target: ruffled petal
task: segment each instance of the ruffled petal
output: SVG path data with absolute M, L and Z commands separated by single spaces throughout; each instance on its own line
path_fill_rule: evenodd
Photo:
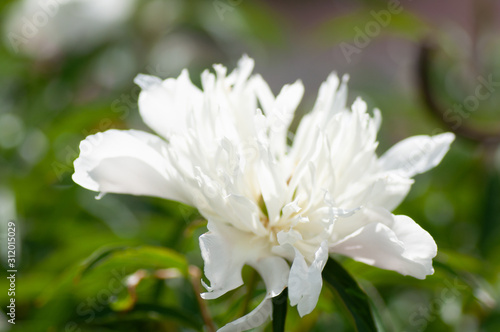
M 316 252 L 314 261 L 308 266 L 303 255 L 297 250 L 295 250 L 295 257 L 290 272 L 289 283 L 288 281 L 290 304 L 293 306 L 298 305 L 298 312 L 301 317 L 310 313 L 315 308 L 322 288 L 322 276 L 321 274 L 328 259 L 328 248 L 326 240 Z
M 443 134 L 432 136 L 416 136 L 410 137 L 396 144 L 385 153 L 379 160 L 380 165 L 383 170 L 397 172 L 400 176 L 409 177 L 425 172 L 438 165 L 448 150 L 455 137 L 453 133 L 443 133 Z
M 156 132 L 166 138 L 168 138 L 175 133 L 181 133 L 186 131 L 186 118 L 193 110 L 200 109 L 202 104 L 202 92 L 190 82 L 188 71 L 184 69 L 177 79 L 171 78 L 164 81 L 156 77 L 142 74 L 138 75 L 135 79 L 135 83 L 141 87 L 142 91 L 139 96 L 139 110 L 142 118 L 145 123 Z
M 390 211 L 394 210 L 404 199 L 407 195 L 414 181 L 415 180 L 400 176 L 396 173 L 388 172 L 379 177 L 373 184 L 369 195 L 366 201 L 372 206 L 382 207 Z
M 226 325 L 217 331 L 219 332 L 240 331 L 245 331 L 259 326 L 263 324 L 269 319 L 272 314 L 272 298 L 278 295 L 284 290 L 287 285 L 289 274 L 289 267 L 285 260 L 279 257 L 267 257 L 250 264 L 250 265 L 256 269 L 263 279 L 266 286 L 267 292 L 265 297 L 261 303 L 252 311 L 248 314 Z
M 248 314 L 222 327 L 219 331 L 244 331 L 259 326 L 268 320 L 272 312 L 272 298 L 280 294 L 287 285 L 289 277 L 289 265 L 283 258 L 275 256 L 268 256 L 269 252 L 264 243 L 256 241 L 255 236 L 237 229 L 231 226 L 212 222 L 208 223 L 209 232 L 202 235 L 199 240 L 201 251 L 205 264 L 205 274 L 212 285 L 205 285 L 208 291 L 200 295 L 205 299 L 214 299 L 243 284 L 241 270 L 245 264 L 252 266 L 263 278 L 267 291 L 265 298 L 255 309 Z
M 241 275 L 241 271 L 244 265 L 248 263 L 256 260 L 262 256 L 265 248 L 263 244 L 257 242 L 254 235 L 251 233 L 243 232 L 232 226 L 208 221 L 208 232 L 199 237 L 199 243 L 201 252 L 205 265 L 204 269 L 205 275 L 210 282 L 210 286 L 204 285 L 208 292 L 201 294 L 202 298 L 207 299 L 214 299 L 242 285 L 243 281 Z
M 249 330 L 253 328 L 257 327 L 265 323 L 269 318 L 272 314 L 272 300 L 270 297 L 266 296 L 262 302 L 250 313 L 232 322 L 227 324 L 218 330 L 218 332 L 237 332 Z
M 286 180 L 283 173 L 280 171 L 279 166 L 272 157 L 270 152 L 262 148 L 260 156 L 260 160 L 257 177 L 260 187 L 262 196 L 265 203 L 268 214 L 269 220 L 271 224 L 279 219 L 280 211 L 284 205 L 286 198 Z
M 431 235 L 423 229 L 410 218 L 406 216 L 397 216 L 391 215 L 392 218 L 385 220 L 374 221 L 359 229 L 340 241 L 330 247 L 330 251 L 352 257 L 354 259 L 381 268 L 398 272 L 404 275 L 409 275 L 419 279 L 425 279 L 426 276 L 433 274 L 432 259 L 437 255 L 437 247 Z
M 282 157 L 286 151 L 287 145 L 287 135 L 289 127 L 293 119 L 296 110 L 302 98 L 304 92 L 304 88 L 301 81 L 297 81 L 290 85 L 285 85 L 275 99 L 270 88 L 260 75 L 256 75 L 251 80 L 253 87 L 265 114 L 266 126 L 269 132 L 269 137 L 272 142 L 273 152 Z
M 190 202 L 186 194 L 178 183 L 174 184 L 168 171 L 171 170 L 171 166 L 162 151 L 168 149 L 167 144 L 157 136 L 144 132 L 133 130 L 124 131 L 118 130 L 108 130 L 108 131 L 89 136 L 80 143 L 80 156 L 74 162 L 75 172 L 72 177 L 75 182 L 85 188 L 103 193 L 117 193 L 137 195 L 153 196 L 180 201 L 186 203 Z

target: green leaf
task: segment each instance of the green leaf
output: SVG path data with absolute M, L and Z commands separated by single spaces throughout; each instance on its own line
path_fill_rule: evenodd
M 282 293 L 272 299 L 273 308 L 272 319 L 273 332 L 281 332 L 285 331 L 285 326 L 287 311 L 288 290 L 286 287 L 282 292 Z
M 77 290 L 82 293 L 95 292 L 106 286 L 110 279 L 117 278 L 122 279 L 140 269 L 152 270 L 169 269 L 174 269 L 180 273 L 185 278 L 188 274 L 188 264 L 185 258 L 180 254 L 170 249 L 162 247 L 145 246 L 133 247 L 117 246 L 113 247 L 107 246 L 96 251 L 80 264 L 69 267 L 64 274 L 55 280 L 52 285 L 42 292 L 37 300 L 40 304 L 44 304 L 51 300 L 66 293 L 70 289 L 78 285 Z
M 96 315 L 94 324 L 101 324 L 108 323 L 108 324 L 116 322 L 144 320 L 169 321 L 173 320 L 176 321 L 184 326 L 188 326 L 200 331 L 202 327 L 202 322 L 198 319 L 177 308 L 145 303 L 139 303 L 134 306 L 134 308 L 125 314 L 118 312 L 116 312 L 108 308 L 104 309 Z
M 156 269 L 177 268 L 185 277 L 187 274 L 188 264 L 184 257 L 178 253 L 170 249 L 162 247 L 144 246 L 133 248 L 116 247 L 118 248 L 106 248 L 95 253 L 81 265 L 81 277 L 96 269 L 102 269 L 106 270 L 114 268 L 125 267 L 131 271 L 139 269 Z
M 81 269 L 80 274 L 84 274 L 88 271 L 94 268 L 94 266 L 98 264 L 103 261 L 114 252 L 117 251 L 125 249 L 125 247 L 104 247 L 97 250 L 93 253 L 86 259 L 83 261 L 80 267 Z
M 370 309 L 369 298 L 347 271 L 338 263 L 334 259 L 329 258 L 323 272 L 323 278 L 332 288 L 342 301 L 353 319 L 356 331 L 364 332 L 367 331 L 377 331 L 375 323 Z

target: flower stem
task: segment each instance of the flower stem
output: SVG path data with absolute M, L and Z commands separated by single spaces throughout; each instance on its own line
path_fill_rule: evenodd
M 258 275 L 257 271 L 253 270 L 252 270 L 249 281 L 248 283 L 246 296 L 245 296 L 241 311 L 241 315 L 239 316 L 242 316 L 247 314 L 251 299 L 252 299 L 255 288 L 257 284 L 258 279 Z
M 194 291 L 199 307 L 202 318 L 207 328 L 208 332 L 215 332 L 216 330 L 215 325 L 209 312 L 206 302 L 202 299 L 200 295 L 202 291 L 199 282 L 201 278 L 201 272 L 199 268 L 193 265 L 189 265 L 189 270 L 190 280 L 193 287 Z
M 285 288 L 282 293 L 272 299 L 273 308 L 272 319 L 273 332 L 280 332 L 285 331 L 285 327 L 287 311 L 288 289 L 289 288 Z

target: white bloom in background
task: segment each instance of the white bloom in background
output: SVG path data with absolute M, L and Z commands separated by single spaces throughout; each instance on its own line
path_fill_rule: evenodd
M 450 132 L 435 136 L 415 136 L 400 142 L 380 157 L 374 152 L 377 146 L 376 136 L 380 123 L 379 111 L 372 117 L 366 112 L 366 104 L 358 98 L 349 110 L 346 106 L 346 77 L 341 80 L 333 73 L 322 85 L 314 109 L 302 118 L 291 147 L 287 143 L 288 128 L 303 94 L 303 86 L 300 81 L 284 86 L 276 98 L 260 75 L 250 76 L 254 65 L 253 59 L 242 57 L 236 70 L 226 76 L 226 67 L 215 65 L 215 75 L 206 70 L 202 75 L 202 91 L 192 84 L 185 69 L 177 79 L 171 78 L 163 81 L 155 77 L 139 75 L 135 81 L 143 90 L 138 101 L 143 121 L 159 135 L 133 130 L 111 130 L 88 137 L 80 144 L 81 155 L 75 162 L 74 181 L 84 187 L 97 192 L 157 196 L 195 206 L 208 221 L 208 230 L 199 240 L 205 266 L 205 274 L 210 283 L 202 298 L 213 299 L 242 285 L 241 269 L 248 264 L 259 272 L 267 286 L 267 294 L 261 304 L 249 314 L 223 327 L 221 331 L 246 330 L 262 324 L 269 318 L 272 310 L 271 299 L 288 287 L 291 305 L 297 305 L 300 316 L 310 313 L 316 305 L 322 286 L 322 271 L 330 252 L 346 255 L 365 263 L 422 279 L 433 273 L 432 260 L 438 250 L 433 238 L 409 217 L 390 213 L 407 195 L 413 181 L 411 177 L 438 165 L 455 137 Z
M 23 0 L 14 4 L 8 14 L 3 28 L 7 43 L 14 52 L 20 51 L 33 57 L 42 59 L 49 58 L 62 53 L 88 50 L 123 28 L 123 23 L 129 18 L 132 13 L 136 0 Z

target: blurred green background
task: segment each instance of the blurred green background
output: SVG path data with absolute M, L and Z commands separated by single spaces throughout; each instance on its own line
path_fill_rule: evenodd
M 422 41 L 431 38 L 437 48 L 432 57 L 430 91 L 446 111 L 455 130 L 471 127 L 477 133 L 499 133 L 500 95 L 493 84 L 489 97 L 470 104 L 482 78 L 500 82 L 500 2 L 491 1 L 347 1 L 153 0 L 21 1 L 3 0 L 0 5 L 3 42 L 0 48 L 0 214 L 2 264 L 7 261 L 6 224 L 13 219 L 17 227 L 16 325 L 7 324 L 8 282 L 3 271 L 0 281 L 0 331 L 203 331 L 203 320 L 196 294 L 200 286 L 195 276 L 203 267 L 197 239 L 205 230 L 206 222 L 190 207 L 155 198 L 109 195 L 97 201 L 94 194 L 74 184 L 71 179 L 79 142 L 88 135 L 112 128 L 132 128 L 148 130 L 139 118 L 136 103 L 139 90 L 132 82 L 137 73 L 147 73 L 165 78 L 177 75 L 187 66 L 196 85 L 202 70 L 218 62 L 232 68 L 244 52 L 256 60 L 256 72 L 262 74 L 276 93 L 282 85 L 302 78 L 307 92 L 297 114 L 302 115 L 312 107 L 320 83 L 333 71 L 350 74 L 350 100 L 362 95 L 371 108 L 381 108 L 383 121 L 379 135 L 381 152 L 404 137 L 451 130 L 422 100 L 417 63 Z M 422 281 L 339 258 L 370 296 L 378 313 L 377 318 L 384 331 L 500 331 L 500 155 L 496 141 L 473 140 L 459 136 L 441 165 L 426 174 L 417 176 L 415 185 L 396 213 L 409 215 L 432 234 L 440 250 L 434 262 L 436 273 Z M 352 326 L 341 304 L 325 286 L 315 312 L 300 320 L 294 308 L 288 311 L 287 331 L 352 331 Z M 254 291 L 246 292 L 254 276 L 250 269 L 243 271 L 246 285 L 216 300 L 205 302 L 217 326 L 223 326 L 260 302 L 265 289 L 258 279 Z M 144 278 L 136 287 L 126 287 L 122 282 L 133 273 Z M 463 112 L 453 111 L 453 105 L 462 105 Z

